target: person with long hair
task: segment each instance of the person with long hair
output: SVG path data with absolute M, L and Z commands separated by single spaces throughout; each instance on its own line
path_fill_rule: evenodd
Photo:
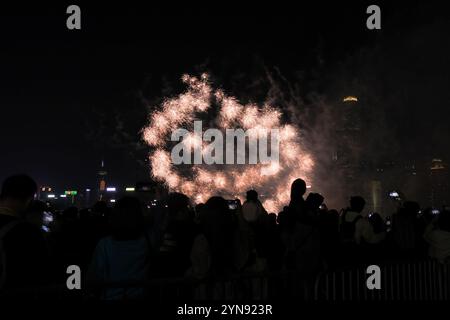
M 99 283 L 103 285 L 114 283 L 128 282 L 128 283 L 145 281 L 147 277 L 151 253 L 151 244 L 145 226 L 141 205 L 138 199 L 131 197 L 124 197 L 118 201 L 114 208 L 111 223 L 112 235 L 100 240 L 95 250 L 89 270 L 88 280 Z M 121 288 L 120 286 L 107 288 L 102 293 L 102 298 L 108 300 L 113 299 L 135 299 L 144 296 L 144 291 L 142 287 Z

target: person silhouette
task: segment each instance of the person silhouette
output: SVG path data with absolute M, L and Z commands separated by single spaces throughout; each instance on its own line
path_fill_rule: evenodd
M 129 281 L 143 281 L 147 279 L 153 251 L 149 236 L 144 224 L 144 219 L 140 201 L 136 198 L 132 197 L 124 197 L 119 200 L 115 206 L 112 214 L 111 225 L 112 234 L 100 240 L 94 252 L 91 264 L 88 271 L 88 277 L 89 281 L 103 283 Z M 144 294 L 144 290 L 140 287 L 130 288 L 106 288 L 102 293 L 102 298 L 106 300 L 112 300 L 121 299 L 125 297 L 133 299 L 141 298 Z
M 31 177 L 21 174 L 8 177 L 3 183 L 0 196 L 0 290 L 15 289 L 21 287 L 30 287 L 42 285 L 48 282 L 47 263 L 48 265 L 49 255 L 45 241 L 41 231 L 38 227 L 30 223 L 25 220 L 25 214 L 37 191 L 37 185 Z
M 265 215 L 268 213 L 267 212 L 258 198 L 258 193 L 254 190 L 249 190 L 246 194 L 246 200 L 244 203 L 242 207 L 242 213 L 245 220 L 250 223 L 256 222 L 261 215 Z

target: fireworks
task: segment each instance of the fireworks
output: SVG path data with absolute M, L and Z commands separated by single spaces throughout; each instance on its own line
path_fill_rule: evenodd
M 276 212 L 289 202 L 291 181 L 301 177 L 311 184 L 311 175 L 314 164 L 312 157 L 300 143 L 301 136 L 297 127 L 289 123 L 282 123 L 280 110 L 268 105 L 259 106 L 254 104 L 243 105 L 234 97 L 230 97 L 220 90 L 214 90 L 208 80 L 208 76 L 204 73 L 200 78 L 185 75 L 181 78 L 187 85 L 187 90 L 178 96 L 167 100 L 149 116 L 149 125 L 143 129 L 143 138 L 153 149 L 149 156 L 152 177 L 166 184 L 170 190 L 184 193 L 196 202 L 204 202 L 213 195 L 220 195 L 226 198 L 241 198 L 248 189 L 255 189 L 260 194 L 264 205 L 269 212 Z M 212 127 L 221 131 L 241 128 L 252 134 L 259 136 L 264 132 L 274 129 L 279 130 L 279 157 L 277 162 L 250 164 L 208 164 L 174 165 L 171 158 L 171 149 L 173 145 L 171 135 L 176 129 L 183 128 L 190 130 L 194 122 L 200 120 Z M 182 141 L 189 148 L 201 148 L 206 151 L 210 143 L 188 134 Z

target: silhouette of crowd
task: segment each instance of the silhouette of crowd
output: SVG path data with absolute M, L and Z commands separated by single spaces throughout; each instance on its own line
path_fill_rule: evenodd
M 96 284 L 115 282 L 135 282 L 163 278 L 221 279 L 236 274 L 291 272 L 312 276 L 319 272 L 364 264 L 376 264 L 390 261 L 424 259 L 429 257 L 444 263 L 450 262 L 450 212 L 446 210 L 434 215 L 431 209 L 422 210 L 416 202 L 405 202 L 385 220 L 379 213 L 363 214 L 365 200 L 359 196 L 351 196 L 348 207 L 339 211 L 325 207 L 324 197 L 317 193 L 306 194 L 306 182 L 299 178 L 292 183 L 290 201 L 280 213 L 268 213 L 258 198 L 257 190 L 248 190 L 245 203 L 216 196 L 194 207 L 188 197 L 180 193 L 170 193 L 167 198 L 148 209 L 137 198 L 126 196 L 117 201 L 112 208 L 100 201 L 90 208 L 69 207 L 46 222 L 47 204 L 33 199 L 37 189 L 36 183 L 27 175 L 14 175 L 3 182 L 0 199 L 0 291 L 24 287 L 35 287 L 51 283 L 64 283 L 67 277 L 66 268 L 70 265 L 80 265 L 86 282 Z M 100 292 L 103 299 L 116 299 L 121 293 L 118 289 L 110 288 Z M 142 297 L 145 289 L 134 287 L 127 290 L 127 298 Z

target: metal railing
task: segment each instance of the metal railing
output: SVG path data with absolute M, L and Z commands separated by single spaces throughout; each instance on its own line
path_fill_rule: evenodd
M 95 285 L 90 287 L 90 292 L 97 292 L 97 297 L 105 296 L 104 293 L 112 289 L 118 293 L 117 289 L 121 289 L 123 293 L 121 297 L 126 298 L 128 290 L 139 287 L 144 289 L 143 297 L 158 301 L 173 300 L 185 301 L 194 300 L 198 301 L 205 300 L 226 300 L 230 301 L 239 300 L 251 300 L 260 301 L 276 299 L 281 299 L 284 297 L 296 297 L 306 300 L 312 299 L 313 295 L 312 289 L 315 277 L 311 277 L 308 281 L 305 276 L 292 273 L 247 273 L 231 275 L 221 278 L 209 278 L 201 279 L 183 278 L 153 279 L 145 282 L 127 283 L 115 283 Z
M 324 273 L 320 274 L 316 279 L 314 300 L 338 301 L 437 301 L 450 299 L 450 266 L 447 264 L 442 264 L 434 260 L 426 260 L 424 261 L 409 262 L 386 264 L 380 265 L 381 275 L 381 289 L 368 289 L 366 282 L 369 276 L 366 272 L 366 267 L 361 267 Z
M 82 290 L 67 290 L 65 285 L 49 286 L 42 288 L 33 288 L 16 290 L 5 295 L 13 298 L 24 296 L 31 298 L 39 298 L 52 297 L 56 299 L 104 299 L 108 296 L 108 292 L 114 291 L 114 299 L 136 299 L 130 292 L 137 288 L 142 289 L 138 299 L 150 299 L 157 302 L 170 301 L 191 301 L 214 300 L 243 301 L 248 300 L 265 301 L 282 300 L 294 298 L 300 301 L 383 301 L 437 301 L 450 299 L 450 265 L 445 265 L 433 260 L 424 261 L 381 264 L 381 289 L 368 290 L 366 283 L 369 276 L 366 272 L 367 266 L 357 267 L 327 272 L 318 275 L 291 273 L 252 273 L 232 275 L 222 278 L 207 278 L 203 279 L 183 278 L 152 279 L 147 281 L 121 282 L 83 285 Z

